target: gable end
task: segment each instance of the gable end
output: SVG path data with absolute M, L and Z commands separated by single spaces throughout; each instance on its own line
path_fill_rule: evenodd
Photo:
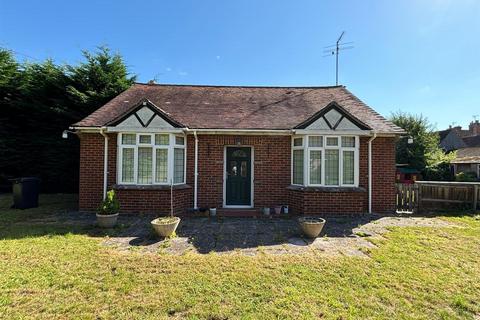
M 329 130 L 371 130 L 371 128 L 353 116 L 349 113 L 336 102 L 332 102 L 308 119 L 295 127 L 295 129 Z
M 172 128 L 180 128 L 184 126 L 172 119 L 164 112 L 147 99 L 143 99 L 124 114 L 116 119 L 107 124 L 107 126 L 123 128 Z

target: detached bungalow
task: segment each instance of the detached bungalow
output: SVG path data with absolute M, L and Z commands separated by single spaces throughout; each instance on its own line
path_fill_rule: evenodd
M 80 183 L 79 206 L 82 211 L 94 211 L 109 188 L 115 189 L 121 203 L 121 212 L 137 212 L 168 213 L 170 206 L 170 183 L 173 183 L 173 205 L 176 213 L 182 213 L 192 208 L 215 207 L 225 210 L 243 210 L 286 205 L 293 214 L 359 214 L 368 212 L 383 213 L 395 211 L 395 140 L 403 131 L 367 106 L 343 86 L 323 87 L 253 87 L 137 84 L 133 86 L 73 126 L 80 138 Z

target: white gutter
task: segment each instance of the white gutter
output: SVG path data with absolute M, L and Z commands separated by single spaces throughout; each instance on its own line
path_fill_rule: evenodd
M 194 165 L 194 210 L 198 209 L 198 140 L 197 131 L 193 131 L 194 136 L 195 140 L 195 146 Z
M 101 128 L 100 130 L 100 134 L 104 137 L 104 167 L 103 187 L 103 199 L 106 199 L 107 187 L 108 167 L 108 137 L 105 133 L 105 128 Z
M 373 132 L 373 136 L 368 141 L 368 211 L 371 215 L 372 211 L 372 144 L 373 140 L 375 140 L 377 136 L 377 132 Z

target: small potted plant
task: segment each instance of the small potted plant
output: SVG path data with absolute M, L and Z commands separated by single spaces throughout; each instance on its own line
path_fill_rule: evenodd
M 318 217 L 300 217 L 298 220 L 301 228 L 304 234 L 309 238 L 314 238 L 318 237 L 322 230 L 325 224 L 325 219 Z
M 264 216 L 269 216 L 270 214 L 270 207 L 264 207 L 262 210 Z
M 119 213 L 120 205 L 116 197 L 114 190 L 107 191 L 106 198 L 102 202 L 97 211 L 96 218 L 97 216 L 97 223 L 99 227 L 106 228 L 110 228 L 114 227 L 117 221 Z
M 275 213 L 275 214 L 279 215 L 280 213 L 281 215 L 282 207 L 283 206 L 276 206 L 274 207 Z
M 217 213 L 217 211 L 216 207 L 211 207 L 210 209 L 209 207 L 209 212 L 211 217 L 215 217 Z
M 179 217 L 175 217 L 173 213 L 173 184 L 171 181 L 170 186 L 170 216 L 159 217 L 151 221 L 151 225 L 157 234 L 162 237 L 171 237 L 175 232 L 179 224 L 181 219 Z

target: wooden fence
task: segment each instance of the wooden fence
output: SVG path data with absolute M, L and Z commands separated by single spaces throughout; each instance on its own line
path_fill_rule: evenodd
M 396 207 L 398 212 L 417 212 L 431 209 L 460 207 L 465 209 L 471 207 L 474 211 L 480 207 L 480 182 L 458 182 L 424 181 L 418 181 L 413 184 L 397 184 Z

